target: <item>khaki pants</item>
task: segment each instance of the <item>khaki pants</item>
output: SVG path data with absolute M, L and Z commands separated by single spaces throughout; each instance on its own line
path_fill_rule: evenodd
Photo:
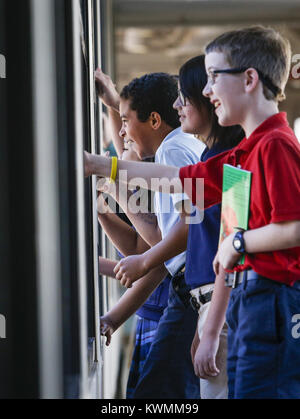
M 222 330 L 220 334 L 219 348 L 218 349 L 216 362 L 217 366 L 220 371 L 218 376 L 207 379 L 200 379 L 200 393 L 201 399 L 228 399 L 227 367 L 227 324 L 225 323 Z M 207 304 L 201 305 L 199 309 L 198 330 L 199 337 L 201 341 L 201 339 L 204 326 L 210 306 L 210 301 Z M 209 292 L 214 289 L 214 284 L 209 284 L 201 287 L 201 291 L 203 294 Z M 191 290 L 191 294 L 197 297 L 198 291 L 199 289 Z

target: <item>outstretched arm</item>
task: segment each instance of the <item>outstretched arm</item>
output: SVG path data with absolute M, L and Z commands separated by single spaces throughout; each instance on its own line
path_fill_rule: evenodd
M 150 271 L 150 270 L 186 250 L 188 231 L 188 225 L 186 224 L 184 219 L 180 219 L 174 226 L 165 238 L 141 255 L 130 256 L 121 260 L 116 266 L 114 270 L 116 274 L 116 278 L 120 280 L 122 285 L 130 288 L 134 282 Z
M 109 76 L 102 72 L 101 68 L 97 68 L 95 72 L 95 80 L 97 92 L 99 97 L 105 106 L 108 108 L 114 109 L 115 111 L 119 112 L 119 108 L 120 98 L 119 94 L 116 89 L 115 85 Z
M 122 154 L 124 150 L 124 138 L 119 135 L 119 133 L 121 129 L 122 122 L 120 118 L 119 112 L 112 108 L 108 108 L 108 122 L 111 134 L 112 141 L 116 151 L 119 158 L 121 158 Z
M 153 246 L 161 240 L 161 232 L 158 224 L 156 215 L 150 212 L 149 211 L 149 193 L 145 190 L 140 190 L 134 193 L 128 190 L 127 185 L 116 183 L 112 184 L 107 181 L 107 179 L 102 179 L 98 181 L 97 188 L 102 191 L 108 193 L 117 202 L 129 219 L 140 236 L 149 246 Z
M 129 191 L 126 185 L 121 185 L 117 183 L 117 187 L 111 195 L 118 203 L 139 234 L 149 246 L 154 246 L 162 239 L 161 231 L 158 225 L 157 218 L 154 213 L 149 212 L 149 202 L 148 204 L 149 195 L 148 191 L 142 190 L 135 192 Z M 143 201 L 144 201 L 143 208 L 140 208 Z
M 109 345 L 112 333 L 118 329 L 130 316 L 134 314 L 139 307 L 144 303 L 156 288 L 165 277 L 167 273 L 166 268 L 162 265 L 160 265 L 147 274 L 130 289 L 126 291 L 115 306 L 106 314 L 101 319 L 101 333 L 106 336 L 107 340 L 106 345 Z
M 153 163 L 120 161 L 118 161 L 117 178 L 119 182 L 127 184 L 131 182 L 145 189 L 161 192 L 163 190 L 162 185 L 159 182 L 163 177 L 170 186 L 169 193 L 184 193 L 179 175 L 179 168 L 177 167 L 162 165 Z M 109 178 L 111 173 L 111 159 L 103 156 L 93 155 L 87 152 L 84 152 L 84 156 L 85 176 L 96 175 Z
M 100 256 L 99 259 L 99 274 L 102 275 L 108 276 L 112 278 L 115 278 L 114 269 L 118 262 L 119 261 L 115 261 L 108 259 L 104 258 Z
M 103 73 L 101 69 L 98 68 L 95 72 L 95 79 L 97 92 L 99 97 L 103 104 L 107 107 L 108 113 L 108 120 L 114 146 L 118 155 L 120 158 L 123 152 L 124 140 L 119 134 L 122 124 L 122 122 L 119 113 L 119 106 L 120 98 L 114 84 L 109 76 Z
M 117 214 L 113 213 L 105 202 L 104 198 L 102 194 L 98 198 L 98 219 L 103 229 L 116 248 L 125 256 L 139 254 L 144 252 L 149 249 L 148 245 L 137 232 L 124 221 L 119 218 Z

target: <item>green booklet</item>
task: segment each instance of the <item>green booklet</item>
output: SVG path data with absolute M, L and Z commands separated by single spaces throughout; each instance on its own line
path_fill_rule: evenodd
M 251 179 L 251 172 L 224 163 L 223 172 L 222 201 L 221 212 L 220 237 L 219 244 L 230 234 L 240 229 L 248 230 L 249 209 L 250 203 Z M 239 260 L 239 264 L 243 264 L 245 260 L 245 255 Z

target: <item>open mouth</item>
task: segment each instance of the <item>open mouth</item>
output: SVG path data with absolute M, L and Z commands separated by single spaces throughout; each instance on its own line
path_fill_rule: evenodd
M 221 105 L 220 100 L 219 102 L 218 100 L 213 103 L 213 104 L 215 108 L 216 111 L 220 106 Z

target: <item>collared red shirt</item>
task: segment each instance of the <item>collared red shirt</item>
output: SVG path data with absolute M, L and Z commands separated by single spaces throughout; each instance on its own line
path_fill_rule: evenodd
M 222 190 L 223 164 L 229 164 L 235 166 L 240 165 L 242 169 L 252 171 L 252 181 L 250 203 L 249 229 L 256 229 L 272 223 L 296 220 L 300 220 L 300 146 L 292 130 L 288 124 L 285 113 L 278 113 L 265 120 L 248 138 L 244 138 L 238 146 L 231 150 L 211 158 L 207 162 L 180 168 L 180 178 L 184 186 L 184 179 L 192 178 L 192 189 L 184 189 L 192 199 L 193 203 L 197 201 L 196 178 L 204 178 L 204 209 L 221 202 Z M 292 285 L 296 280 L 300 280 L 300 246 L 290 249 L 246 255 L 245 264 L 234 268 L 238 270 L 253 269 L 259 274 L 274 280 Z

